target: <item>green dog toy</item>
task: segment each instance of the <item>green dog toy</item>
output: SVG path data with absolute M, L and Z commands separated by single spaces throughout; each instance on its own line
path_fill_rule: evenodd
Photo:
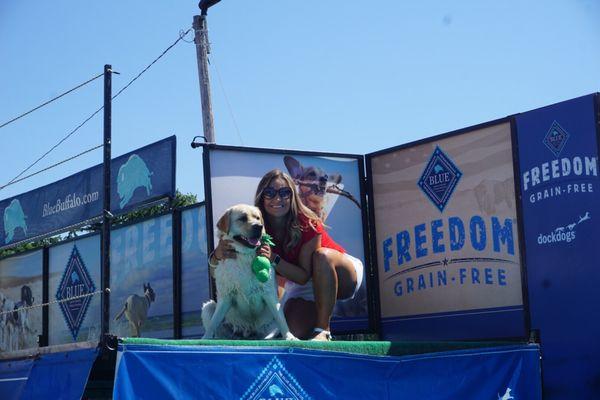
M 264 283 L 269 279 L 269 275 L 271 266 L 271 262 L 267 257 L 263 256 L 257 256 L 252 263 L 252 269 L 256 277 L 260 282 Z M 261 243 L 266 244 L 270 246 L 274 246 L 275 244 L 272 240 L 271 236 L 265 233 L 261 238 Z

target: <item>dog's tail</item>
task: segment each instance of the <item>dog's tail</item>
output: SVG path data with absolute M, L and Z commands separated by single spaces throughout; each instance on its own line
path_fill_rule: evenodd
M 126 310 L 127 308 L 127 303 L 125 303 L 125 304 L 121 310 L 115 317 L 114 319 L 115 321 L 120 319 Z

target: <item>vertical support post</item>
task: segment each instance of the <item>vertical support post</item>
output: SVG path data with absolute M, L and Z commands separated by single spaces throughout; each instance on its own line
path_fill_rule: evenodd
M 102 227 L 101 262 L 102 267 L 101 272 L 101 284 L 103 292 L 101 306 L 102 313 L 101 330 L 103 336 L 109 334 L 110 292 L 110 240 L 111 216 L 110 212 L 111 208 L 111 123 L 112 101 L 112 72 L 111 65 L 104 65 L 104 126 L 103 169 L 103 204 Z
M 173 251 L 173 282 L 174 294 L 173 298 L 174 314 L 174 330 L 173 334 L 175 339 L 181 339 L 182 335 L 182 251 L 182 211 L 179 209 L 175 209 L 172 213 L 172 235 L 173 241 L 172 245 Z
M 195 41 L 197 53 L 197 59 L 199 80 L 200 88 L 204 135 L 208 143 L 215 143 L 213 116 L 212 110 L 208 63 L 208 54 L 210 53 L 206 18 L 205 12 L 200 16 L 196 15 L 193 19 L 193 26 L 195 33 Z
M 43 262 L 42 271 L 43 281 L 42 288 L 42 304 L 48 304 L 49 302 L 49 248 L 45 245 L 42 250 L 42 264 Z M 42 307 L 42 335 L 38 335 L 38 347 L 44 347 L 48 346 L 49 340 L 49 306 Z

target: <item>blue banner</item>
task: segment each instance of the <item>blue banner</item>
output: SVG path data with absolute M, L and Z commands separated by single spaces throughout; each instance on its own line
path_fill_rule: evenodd
M 600 225 L 595 222 L 600 218 L 600 181 L 598 175 L 598 150 L 594 95 L 590 95 L 515 116 L 518 140 L 524 229 L 531 329 L 539 330 L 544 352 L 543 362 L 545 398 L 598 398 L 600 391 L 597 381 L 600 370 L 600 346 L 590 344 L 597 343 L 600 336 L 600 304 L 597 293 L 600 282 L 600 276 L 598 272 Z
M 26 386 L 34 363 L 34 359 L 30 358 L 29 359 L 0 361 L 0 398 L 4 400 L 18 400 L 22 398 L 22 393 Z
M 120 346 L 113 395 L 114 399 L 153 398 L 186 398 L 263 400 L 288 399 L 430 399 L 541 399 L 539 347 L 523 345 L 395 357 L 372 356 L 326 351 L 284 348 L 136 345 Z
M 6 400 L 15 399 L 77 399 L 82 398 L 91 369 L 98 354 L 97 347 L 61 352 L 38 355 L 34 357 L 22 360 L 12 360 L 0 361 L 0 399 Z
M 31 238 L 64 229 L 101 215 L 103 202 L 103 165 L 98 165 L 53 183 L 20 195 L 0 201 L 0 213 L 3 217 L 0 226 L 0 248 Z M 175 195 L 175 152 L 176 140 L 174 136 L 141 148 L 112 160 L 111 167 L 111 212 L 122 213 L 132 209 L 139 205 L 156 199 Z

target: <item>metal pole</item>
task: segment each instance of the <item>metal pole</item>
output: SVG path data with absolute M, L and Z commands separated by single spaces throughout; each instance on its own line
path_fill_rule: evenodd
M 210 52 L 205 11 L 204 9 L 201 16 L 196 15 L 193 19 L 193 26 L 195 33 L 195 41 L 197 53 L 197 59 L 201 98 L 204 137 L 208 143 L 215 143 L 213 116 L 212 109 L 208 65 L 208 55 Z
M 110 212 L 111 208 L 111 128 L 112 96 L 112 74 L 111 65 L 104 65 L 104 136 L 103 159 L 103 204 L 102 227 L 101 261 L 102 265 L 101 276 L 101 282 L 103 293 L 101 307 L 102 312 L 101 331 L 103 336 L 109 333 L 110 293 L 110 238 L 111 216 Z

